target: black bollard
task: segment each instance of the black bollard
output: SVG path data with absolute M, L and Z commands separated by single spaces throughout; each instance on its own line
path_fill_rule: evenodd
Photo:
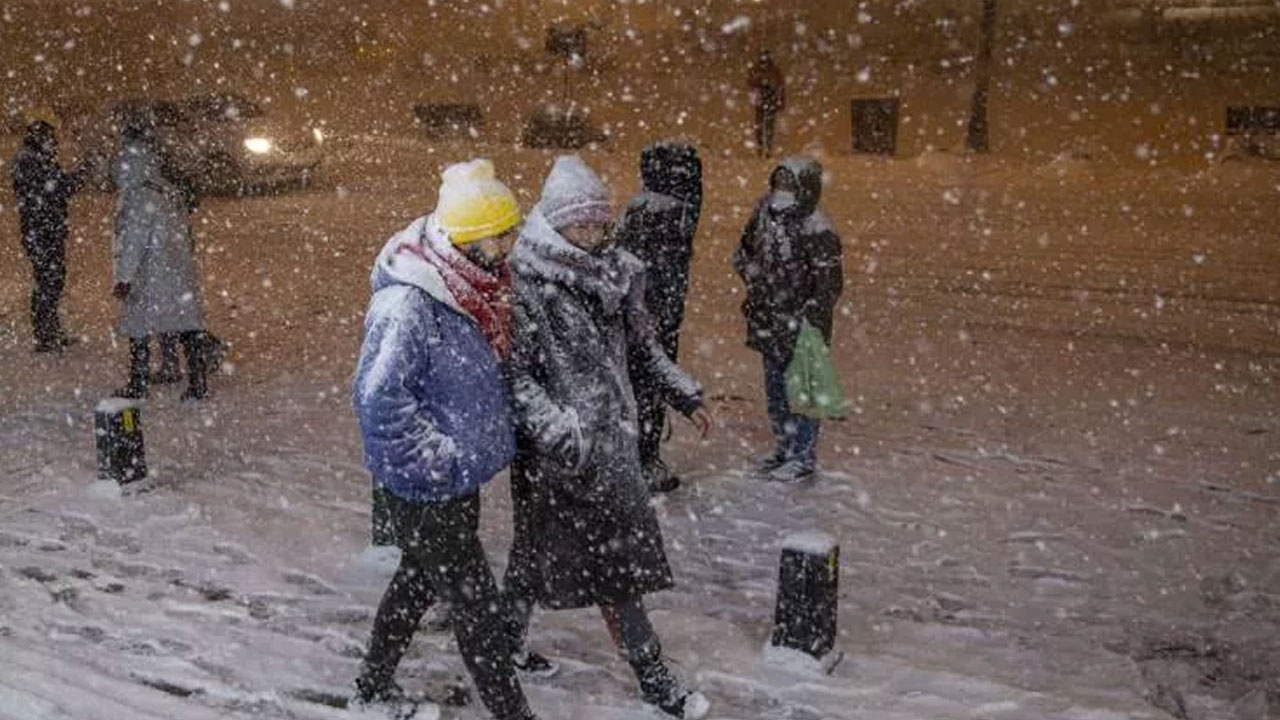
M 836 636 L 839 557 L 839 547 L 833 538 L 817 531 L 794 534 L 784 541 L 781 558 L 774 631 L 770 645 L 798 650 L 820 660 L 831 658 Z
M 144 478 L 147 474 L 140 410 L 136 401 L 120 398 L 110 398 L 100 402 L 95 410 L 95 432 L 97 448 L 99 478 L 114 480 L 123 486 Z

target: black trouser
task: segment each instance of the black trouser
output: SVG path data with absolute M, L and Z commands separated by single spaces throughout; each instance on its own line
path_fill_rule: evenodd
M 513 650 L 523 649 L 531 614 L 541 591 L 540 573 L 533 534 L 528 525 L 528 517 L 540 511 L 533 507 L 536 477 L 531 477 L 528 468 L 532 466 L 534 458 L 527 440 L 522 437 L 517 440 L 517 453 L 510 469 L 510 485 L 513 510 L 513 532 L 515 540 L 511 547 L 502 581 L 502 592 L 507 611 L 507 636 L 513 640 Z
M 65 257 L 65 238 L 54 237 L 34 239 L 24 243 L 28 258 L 32 264 L 33 284 L 31 295 L 31 321 L 36 344 L 44 346 L 56 345 L 62 342 L 64 336 L 59 317 L 58 306 L 65 287 L 66 270 Z
M 660 446 L 666 419 L 666 407 L 661 392 L 651 380 L 639 374 L 633 378 L 634 393 L 637 406 L 639 456 L 642 466 L 649 466 L 660 459 Z M 678 326 L 660 333 L 659 341 L 667 355 L 672 361 L 676 362 L 678 347 Z
M 372 637 L 357 686 L 360 692 L 371 695 L 389 685 L 425 611 L 440 597 L 450 603 L 452 624 L 460 653 L 472 677 L 481 699 L 495 719 L 504 720 L 526 717 L 530 713 L 511 660 L 511 647 L 504 630 L 501 598 L 478 536 L 480 501 L 478 492 L 468 496 L 439 504 L 408 502 L 389 494 L 391 508 L 402 554 L 400 564 L 383 596 L 373 626 Z
M 204 335 L 204 331 L 186 331 L 181 333 L 164 333 L 158 335 L 162 354 L 166 363 L 170 361 L 168 354 L 173 353 L 172 361 L 176 366 L 176 339 L 181 342 L 186 357 L 190 391 L 202 397 L 207 390 L 207 377 Z M 145 388 L 149 385 L 150 371 L 150 354 L 149 335 L 139 338 L 130 338 L 130 360 L 129 385 L 140 388 Z

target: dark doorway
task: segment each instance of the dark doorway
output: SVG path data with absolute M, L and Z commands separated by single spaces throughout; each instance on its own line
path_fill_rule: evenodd
M 852 128 L 852 148 L 855 153 L 890 155 L 895 154 L 900 102 L 898 98 L 864 98 L 852 100 L 851 108 Z

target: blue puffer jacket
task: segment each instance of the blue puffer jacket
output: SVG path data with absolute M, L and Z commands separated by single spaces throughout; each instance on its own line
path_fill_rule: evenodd
M 353 389 L 353 403 L 362 433 L 365 463 L 376 483 L 406 501 L 437 503 L 470 494 L 512 462 L 515 444 L 511 399 L 497 358 L 480 329 L 459 306 L 432 265 L 413 253 L 397 251 L 401 244 L 419 242 L 428 218 L 421 218 L 389 240 L 377 259 L 372 274 L 373 295 L 365 317 L 365 334 Z

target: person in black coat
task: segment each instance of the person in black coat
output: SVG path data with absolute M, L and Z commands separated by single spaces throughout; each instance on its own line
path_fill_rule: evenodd
M 819 420 L 790 412 L 785 379 L 802 324 L 806 321 L 821 333 L 829 347 L 831 341 L 834 307 L 843 289 L 841 240 L 826 216 L 818 207 L 822 189 L 822 167 L 815 159 L 795 155 L 782 161 L 770 175 L 770 191 L 758 202 L 733 257 L 734 266 L 747 288 L 742 308 L 747 324 L 747 345 L 762 354 L 769 414 L 778 447 L 760 463 L 760 471 L 772 480 L 791 482 L 810 477 L 815 470 Z
M 66 279 L 65 246 L 68 233 L 67 220 L 69 199 L 83 183 L 83 170 L 64 171 L 57 160 L 57 137 L 53 127 L 48 122 L 37 120 L 29 125 L 21 147 L 14 156 L 11 167 L 12 183 L 17 202 L 22 244 L 33 270 L 33 288 L 31 296 L 31 319 L 37 352 L 59 352 L 72 342 L 61 326 L 58 309 Z
M 674 362 L 677 358 L 679 332 L 683 319 L 694 239 L 700 217 L 702 196 L 702 166 L 695 147 L 681 142 L 665 141 L 646 146 L 641 155 L 642 192 L 631 200 L 615 225 L 616 243 L 643 261 L 646 266 L 645 303 L 654 322 L 658 340 L 667 356 Z M 660 457 L 660 441 L 665 421 L 665 409 L 659 385 L 645 373 L 643 359 L 632 354 L 628 362 L 638 409 L 640 458 L 645 479 L 651 492 L 667 492 L 679 486 L 679 479 L 670 473 Z

